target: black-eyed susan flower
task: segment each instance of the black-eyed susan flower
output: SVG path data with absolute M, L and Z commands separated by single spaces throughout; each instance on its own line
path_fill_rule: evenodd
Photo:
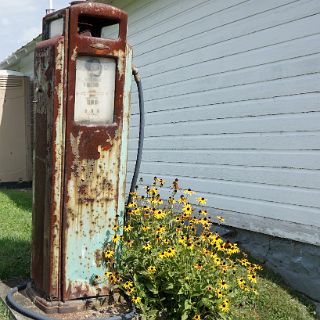
M 215 289 L 215 294 L 218 299 L 221 299 L 223 297 L 223 293 L 221 289 L 219 288 L 220 289 Z
M 141 298 L 137 296 L 133 296 L 132 298 L 132 302 L 134 303 L 138 303 L 141 302 Z
M 157 219 L 164 219 L 162 218 L 166 217 L 166 212 L 164 210 L 158 209 L 154 211 L 154 217 Z
M 127 247 L 132 247 L 134 242 L 134 240 L 130 239 L 128 239 L 125 243 L 125 245 L 129 246 Z
M 167 249 L 164 253 L 166 257 L 172 257 L 176 255 L 176 249 L 172 247 L 171 247 Z
M 141 230 L 145 232 L 149 230 L 151 228 L 149 226 L 145 226 L 145 225 L 141 227 Z
M 256 274 L 252 273 L 249 273 L 248 276 L 247 276 L 250 281 L 254 283 L 257 283 L 257 279 Z
M 192 214 L 192 208 L 191 204 L 186 204 L 182 207 L 182 212 L 183 210 L 184 214 L 188 215 L 188 216 Z
M 117 231 L 119 229 L 119 225 L 114 225 L 112 228 L 113 231 Z
M 143 249 L 147 251 L 151 250 L 152 247 L 150 243 L 146 243 L 142 246 L 143 248 Z
M 171 188 L 175 190 L 181 189 L 179 187 L 179 182 L 178 178 L 177 178 L 173 181 L 172 186 Z
M 177 203 L 176 202 L 176 201 L 173 197 L 169 197 L 168 200 L 167 200 L 170 205 Z
M 207 210 L 199 210 L 199 214 L 202 215 L 206 216 L 208 214 Z
M 132 281 L 128 281 L 124 283 L 123 286 L 126 290 L 133 287 L 133 282 Z
M 228 312 L 229 310 L 229 302 L 226 298 L 219 306 L 219 309 L 223 312 Z
M 113 257 L 115 252 L 112 250 L 108 250 L 104 252 L 104 255 L 106 259 L 108 259 L 112 257 Z
M 135 289 L 136 288 L 131 287 L 129 288 L 127 288 L 126 292 L 128 295 L 132 295 L 134 293 Z
M 192 195 L 194 194 L 194 190 L 193 192 L 190 188 L 186 189 L 184 191 L 185 194 Z
M 148 272 L 151 273 L 155 273 L 157 270 L 155 266 L 149 266 L 147 269 Z
M 130 225 L 126 225 L 128 226 L 124 226 L 124 231 L 127 232 L 132 231 L 132 226 Z
M 204 197 L 197 197 L 196 199 L 199 205 L 205 205 L 207 201 Z
M 120 240 L 120 236 L 118 235 L 114 235 L 112 238 L 112 242 L 116 243 L 117 242 Z
M 218 215 L 218 216 L 215 217 L 221 222 L 224 222 L 225 220 L 223 217 Z
M 199 262 L 195 264 L 194 267 L 195 269 L 199 271 L 203 269 L 204 267 L 202 263 L 200 262 Z
M 138 206 L 136 205 L 138 205 L 136 201 L 131 201 L 133 202 L 128 203 L 127 208 L 134 208 Z
M 225 280 L 221 279 L 220 281 L 219 279 L 219 284 L 220 288 L 225 289 L 227 289 L 229 286 Z
M 186 246 L 189 250 L 193 250 L 194 248 L 194 243 L 189 241 L 190 242 L 187 242 Z
M 183 204 L 181 203 L 185 204 L 189 201 L 188 200 L 184 195 L 181 195 L 178 201 L 178 203 Z
M 166 230 L 166 228 L 164 226 L 160 225 L 156 230 L 156 234 L 161 234 L 165 232 Z
M 191 319 L 194 320 L 201 320 L 201 316 L 198 314 L 197 314 Z

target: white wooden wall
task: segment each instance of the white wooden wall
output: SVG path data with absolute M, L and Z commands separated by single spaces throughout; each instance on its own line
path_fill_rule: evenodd
M 115 0 L 110 3 L 129 12 L 129 40 L 134 48 L 134 62 L 139 68 L 142 74 L 146 107 L 145 144 L 141 174 L 146 182 L 156 175 L 172 181 L 176 176 L 186 185 L 206 196 L 211 213 L 223 212 L 229 225 L 320 245 L 320 32 L 320 0 L 312 0 Z M 139 115 L 136 92 L 132 100 L 132 115 L 129 150 L 129 182 L 132 175 L 137 144 Z

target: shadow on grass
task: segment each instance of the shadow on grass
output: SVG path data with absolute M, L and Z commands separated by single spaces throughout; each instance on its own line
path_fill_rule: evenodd
M 11 200 L 15 203 L 17 207 L 23 210 L 29 211 L 32 212 L 32 190 L 31 188 L 25 189 L 18 189 L 20 190 L 14 189 L 0 188 L 0 191 L 7 196 Z
M 0 279 L 5 280 L 15 278 L 19 278 L 24 279 L 30 277 L 31 253 L 31 242 L 25 240 L 13 239 L 8 237 L 0 239 Z
M 265 265 L 259 260 L 255 259 L 251 257 L 250 260 L 263 266 L 263 270 L 258 272 L 260 277 L 277 285 L 283 290 L 287 293 L 294 298 L 295 298 L 301 303 L 306 306 L 310 314 L 314 314 L 314 316 L 316 312 L 316 308 L 315 306 L 313 302 L 312 304 L 311 298 L 308 297 L 302 293 L 299 292 L 292 288 L 281 276 L 281 275 L 272 270 L 271 268 Z

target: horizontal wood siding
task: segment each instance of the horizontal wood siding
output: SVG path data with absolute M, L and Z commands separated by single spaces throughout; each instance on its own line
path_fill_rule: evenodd
M 210 212 L 226 213 L 226 224 L 297 240 L 320 244 L 320 238 L 310 237 L 310 231 L 319 232 L 320 222 L 320 0 L 192 0 L 116 0 L 111 3 L 129 12 L 129 40 L 134 48 L 134 64 L 139 67 L 143 80 L 146 114 L 145 145 L 140 175 L 149 183 L 155 175 L 170 180 L 179 177 L 183 186 L 189 186 L 207 198 Z M 138 98 L 133 86 L 131 129 L 129 145 L 129 166 L 128 183 L 131 179 L 136 155 L 139 127 Z

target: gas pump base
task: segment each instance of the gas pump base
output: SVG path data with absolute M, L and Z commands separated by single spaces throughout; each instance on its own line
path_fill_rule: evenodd
M 36 306 L 47 314 L 63 314 L 84 311 L 92 309 L 93 310 L 99 311 L 99 309 L 104 309 L 110 305 L 106 302 L 110 300 L 118 302 L 123 306 L 128 306 L 129 312 L 133 309 L 130 302 L 118 293 L 116 292 L 109 296 L 98 296 L 94 297 L 71 300 L 65 302 L 47 299 L 41 296 L 34 287 L 30 281 L 27 285 L 26 292 L 27 295 L 30 299 Z

